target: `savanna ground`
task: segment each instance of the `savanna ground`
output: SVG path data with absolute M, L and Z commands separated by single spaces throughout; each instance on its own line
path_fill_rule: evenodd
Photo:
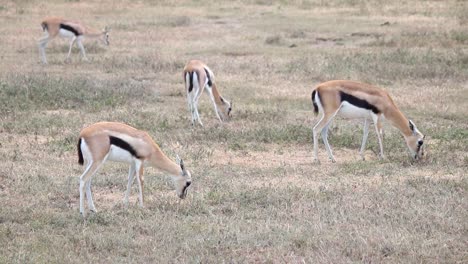
M 468 131 L 468 3 L 464 1 L 384 1 L 380 0 L 282 1 L 257 0 L 233 1 L 71 1 L 1 0 L 0 8 L 0 263 L 100 263 L 149 262 L 214 263 L 218 262 L 327 263 L 362 262 L 415 263 L 428 262 L 463 263 L 468 261 Z M 128 167 L 122 164 L 108 162 L 93 181 L 94 199 L 99 212 L 83 220 L 79 213 L 78 179 L 83 169 L 77 164 L 76 145 L 78 132 L 85 126 L 103 120 L 124 122 L 149 132 L 172 159 L 178 153 L 192 172 L 193 184 L 187 199 L 179 201 L 166 174 L 150 168 L 146 170 L 145 209 L 137 207 L 137 187 L 132 188 L 131 204 L 127 210 L 122 204 Z M 329 138 L 338 163 L 328 162 L 324 146 L 320 144 L 321 165 L 313 164 L 311 127 L 314 121 L 310 93 L 315 84 L 332 79 L 354 79 L 385 87 L 405 114 L 412 119 L 426 136 L 428 158 L 422 162 L 411 162 L 401 134 L 386 124 L 384 144 L 387 159 L 377 160 L 376 134 L 371 130 L 365 161 L 361 161 L 358 154 L 362 133 L 362 123 L 337 119 L 333 124 Z M 201 116 L 206 126 L 191 128 L 181 73 L 184 65 L 189 59 L 202 59 L 214 70 L 222 94 L 233 102 L 233 121 L 223 125 L 218 124 L 206 94 L 202 97 Z M 41 66 L 36 42 L 42 35 L 40 24 L 42 17 L 57 15 L 79 19 L 94 27 L 112 26 L 111 46 L 105 47 L 90 39 L 84 41 L 90 62 L 82 62 L 75 46 L 70 64 L 64 63 L 69 41 L 54 39 L 47 49 L 49 65 Z

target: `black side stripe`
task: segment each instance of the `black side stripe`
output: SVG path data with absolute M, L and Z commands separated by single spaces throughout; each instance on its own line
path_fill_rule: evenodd
M 189 73 L 189 87 L 188 92 L 190 93 L 193 89 L 193 72 L 189 72 L 188 75 Z
M 211 78 L 207 69 L 205 67 L 204 69 L 207 76 L 208 82 L 208 84 L 211 88 L 212 84 Z
M 71 32 L 76 36 L 82 35 L 76 30 L 76 29 L 68 25 L 64 24 L 60 24 L 60 28 Z
M 141 156 L 139 156 L 135 150 L 130 144 L 123 140 L 117 137 L 111 136 L 109 136 L 111 145 L 114 145 L 127 151 L 133 156 L 137 158 L 141 158 Z
M 342 91 L 340 91 L 341 102 L 345 101 L 357 107 L 366 109 L 370 110 L 374 113 L 377 114 L 381 112 L 377 107 L 367 102 L 366 100 L 360 99 L 354 96 L 349 94 Z

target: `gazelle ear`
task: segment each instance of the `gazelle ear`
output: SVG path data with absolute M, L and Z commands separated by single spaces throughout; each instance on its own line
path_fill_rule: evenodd
M 177 162 L 180 166 L 182 171 L 185 171 L 185 168 L 183 160 L 179 157 L 179 155 L 176 156 Z
M 185 168 L 183 160 L 181 159 L 179 164 L 180 164 L 181 169 L 184 173 L 185 176 Z
M 410 130 L 414 133 L 412 134 L 416 134 L 417 129 L 415 123 L 414 125 L 413 121 L 409 120 L 409 126 Z

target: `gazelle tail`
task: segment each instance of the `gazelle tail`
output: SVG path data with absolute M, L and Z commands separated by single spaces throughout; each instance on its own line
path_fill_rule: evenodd
M 80 138 L 77 145 L 78 156 L 79 158 L 78 163 L 81 165 L 85 164 L 84 163 L 83 155 L 81 150 L 81 146 L 82 138 Z
M 315 114 L 318 114 L 319 110 L 317 102 L 315 100 L 315 96 L 317 93 L 317 99 L 320 100 L 319 92 L 318 92 L 316 88 L 312 93 L 311 98 L 313 103 L 314 111 Z

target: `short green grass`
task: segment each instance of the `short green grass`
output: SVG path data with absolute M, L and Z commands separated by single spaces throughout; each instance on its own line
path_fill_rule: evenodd
M 262 0 L 224 1 L 100 1 L 90 2 L 63 0 L 44 3 L 34 0 L 0 3 L 0 73 L 0 263 L 128 263 L 216 263 L 223 262 L 246 263 L 463 263 L 467 260 L 468 178 L 468 125 L 465 120 L 468 109 L 467 4 L 463 1 L 383 1 L 379 0 L 285 1 Z M 76 145 L 79 131 L 87 125 L 103 120 L 124 122 L 149 132 L 171 158 L 180 155 L 192 173 L 193 184 L 186 200 L 177 199 L 168 176 L 152 168 L 145 169 L 145 209 L 137 206 L 137 188 L 133 185 L 129 208 L 124 208 L 123 201 L 128 169 L 126 165 L 107 163 L 93 180 L 93 193 L 98 212 L 82 219 L 78 211 L 78 178 L 84 169 L 77 164 Z M 337 118 L 331 126 L 329 140 L 338 163 L 329 163 L 323 144 L 318 148 L 322 164 L 313 164 L 311 128 L 317 119 L 313 114 L 310 96 L 313 86 L 328 79 L 355 79 L 385 87 L 403 112 L 426 134 L 427 158 L 420 162 L 411 161 L 401 134 L 386 122 L 384 141 L 385 159 L 379 161 L 377 139 L 372 129 L 363 162 L 358 154 L 362 135 L 362 123 Z M 233 121 L 222 125 L 218 123 L 208 97 L 202 96 L 200 111 L 205 127 L 191 127 L 181 71 L 189 59 L 203 59 L 213 70 L 222 95 L 233 101 Z M 41 66 L 36 41 L 41 35 L 40 20 L 48 15 L 62 15 L 81 20 L 96 28 L 111 27 L 110 47 L 106 47 L 93 40 L 84 40 L 90 62 L 81 61 L 78 48 L 73 48 L 71 64 L 64 62 L 68 49 L 68 40 L 52 40 L 47 49 L 49 65 Z

